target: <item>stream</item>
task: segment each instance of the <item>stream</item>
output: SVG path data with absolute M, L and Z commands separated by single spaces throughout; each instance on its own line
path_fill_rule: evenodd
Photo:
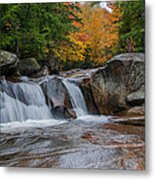
M 56 168 L 88 168 L 111 169 L 130 169 L 143 170 L 145 165 L 144 159 L 145 153 L 144 138 L 144 125 L 124 124 L 111 121 L 112 117 L 110 116 L 96 115 L 90 115 L 87 110 L 83 95 L 79 87 L 72 83 L 66 80 L 62 80 L 67 90 L 72 107 L 78 118 L 72 119 L 73 118 L 66 119 L 54 118 L 51 109 L 53 104 L 50 104 L 52 97 L 57 103 L 63 93 L 58 91 L 56 85 L 49 82 L 49 89 L 47 87 L 49 99 L 46 100 L 45 96 L 41 88 L 37 83 L 31 82 L 12 83 L 3 80 L 0 85 L 0 95 L 1 99 L 0 110 L 1 115 L 0 150 L 0 166 L 5 167 L 33 167 Z M 60 93 L 56 97 L 55 93 Z
M 135 169 L 140 170 L 144 169 L 144 126 L 136 126 L 113 123 L 108 122 L 105 117 L 97 117 L 85 117 L 72 121 L 57 121 L 49 122 L 49 120 L 44 122 L 36 123 L 29 121 L 22 124 L 18 124 L 10 125 L 8 124 L 1 127 L 0 142 L 1 146 L 0 151 L 0 166 L 11 167 L 28 167 L 61 168 L 88 168 L 111 169 Z

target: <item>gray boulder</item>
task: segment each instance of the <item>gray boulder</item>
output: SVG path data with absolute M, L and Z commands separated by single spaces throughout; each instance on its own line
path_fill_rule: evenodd
M 1 75 L 10 76 L 16 73 L 18 68 L 19 59 L 18 59 L 17 55 L 11 53 L 6 51 L 0 50 L 0 69 Z
M 40 70 L 40 66 L 35 58 L 26 58 L 28 59 L 24 59 L 20 60 L 19 69 L 21 75 L 36 76 L 37 76 L 37 74 Z
M 103 66 L 95 69 L 86 70 L 69 76 L 74 78 L 78 81 L 83 92 L 88 109 L 90 113 L 98 112 L 101 114 L 108 114 L 113 115 L 120 114 L 120 115 L 124 113 L 133 106 L 138 106 L 144 103 L 144 86 L 145 82 L 144 71 L 145 67 L 144 58 L 144 53 L 126 53 L 125 54 L 121 54 L 114 57 L 110 60 Z
M 145 101 L 145 99 L 144 88 L 142 89 L 140 89 L 128 95 L 127 94 L 126 100 L 127 104 L 134 106 L 143 105 Z
M 92 90 L 95 103 L 98 107 L 99 112 L 102 114 L 114 114 L 118 112 L 122 111 L 128 108 L 128 106 L 127 102 L 132 102 L 132 105 L 138 105 L 144 102 L 144 88 L 142 88 L 142 86 L 144 87 L 145 80 L 144 73 L 144 54 L 140 53 L 126 53 L 128 54 L 123 54 L 116 56 L 109 61 L 107 63 L 104 67 L 95 72 L 91 79 L 91 88 Z M 136 91 L 139 93 L 133 94 L 131 94 Z M 140 91 L 137 90 L 141 90 L 141 93 L 138 92 Z M 137 101 L 140 100 L 140 102 Z

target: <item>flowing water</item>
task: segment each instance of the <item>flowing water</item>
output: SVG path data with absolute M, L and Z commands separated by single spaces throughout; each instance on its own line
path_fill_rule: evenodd
M 55 121 L 52 125 L 48 121 L 37 123 L 28 122 L 22 125 L 21 124 L 9 125 L 5 125 L 1 128 L 0 141 L 1 146 L 0 151 L 0 166 L 29 167 L 70 168 L 89 168 L 112 169 L 144 169 L 145 164 L 144 159 L 144 126 L 137 126 L 125 125 L 110 123 L 105 123 L 104 119 L 90 121 L 81 118 L 80 120 L 68 121 Z
M 63 82 L 69 94 L 71 101 L 73 107 L 76 112 L 76 113 L 78 117 L 81 116 L 86 115 L 88 114 L 87 109 L 83 95 L 79 87 L 73 83 L 70 82 L 64 79 Z
M 25 121 L 29 119 L 50 119 L 52 116 L 48 107 L 46 104 L 44 95 L 42 91 L 40 86 L 34 83 L 28 83 L 24 82 L 20 83 L 13 83 L 5 81 L 1 82 L 2 91 L 0 91 L 0 95 L 1 101 L 0 105 L 1 123 L 6 123 L 18 121 L 21 122 Z
M 46 104 L 44 93 L 38 84 L 30 82 L 14 83 L 3 81 L 0 84 L 0 93 L 1 101 L 0 105 L 1 121 L 0 144 L 1 144 L 0 151 L 0 166 L 29 167 L 42 167 L 65 168 L 89 168 L 112 169 L 144 169 L 145 162 L 144 161 L 144 126 L 123 125 L 118 123 L 117 124 L 110 122 L 106 116 L 92 116 L 88 114 L 83 95 L 79 87 L 72 83 L 66 80 L 62 80 L 67 90 L 71 100 L 72 105 L 78 116 L 75 120 L 64 120 L 53 119 L 50 109 Z

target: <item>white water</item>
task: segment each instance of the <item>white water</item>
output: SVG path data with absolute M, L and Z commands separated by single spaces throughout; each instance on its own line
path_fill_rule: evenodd
M 23 127 L 27 128 L 32 127 L 40 127 L 57 125 L 59 124 L 68 122 L 69 121 L 59 120 L 53 119 L 51 112 L 45 101 L 45 96 L 41 88 L 38 84 L 34 83 L 23 82 L 19 83 L 13 83 L 5 81 L 2 81 L 0 85 L 1 85 L 0 88 L 3 88 L 0 92 L 0 117 L 1 129 L 6 130 L 11 128 L 15 129 L 16 126 L 18 130 L 19 129 Z M 64 79 L 63 82 L 67 90 L 73 107 L 77 115 L 77 120 L 87 122 L 107 122 L 108 117 L 96 115 L 89 115 L 87 111 L 87 109 L 83 95 L 79 87 L 73 83 L 69 82 L 69 81 Z
M 1 133 L 5 133 L 22 132 L 31 128 L 43 128 L 51 126 L 54 126 L 66 123 L 68 122 L 64 120 L 48 119 L 42 119 L 38 120 L 40 119 L 35 120 L 33 119 L 29 119 L 23 122 L 16 122 L 2 123 L 1 126 Z
M 90 122 L 91 123 L 106 123 L 110 121 L 108 120 L 111 116 L 97 115 L 83 115 L 85 116 L 81 116 L 77 118 L 77 121 L 89 122 L 88 123 Z
M 52 116 L 50 111 L 47 105 L 46 106 L 45 98 L 40 86 L 36 84 L 20 83 L 12 83 L 8 84 L 5 80 L 2 85 L 4 89 L 8 89 L 10 90 L 12 96 L 9 95 L 3 90 L 0 94 L 1 101 L 0 106 L 0 121 L 1 123 L 18 122 L 22 122 L 31 119 L 37 120 L 38 119 L 50 119 Z
M 71 101 L 71 103 L 78 117 L 81 116 L 87 115 L 88 114 L 87 109 L 83 95 L 79 87 L 73 83 L 68 82 L 70 81 L 64 80 L 63 79 L 63 84 L 64 84 L 69 94 Z

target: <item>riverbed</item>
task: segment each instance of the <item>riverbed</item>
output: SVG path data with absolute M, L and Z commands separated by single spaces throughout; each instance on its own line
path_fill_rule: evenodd
M 23 123 L 5 124 L 5 126 L 1 126 L 0 141 L 1 146 L 0 151 L 0 166 L 5 167 L 31 167 L 54 168 L 96 168 L 100 169 L 135 170 L 143 170 L 145 167 L 145 148 L 144 125 L 140 125 L 116 123 L 110 121 L 105 116 L 99 117 L 92 116 L 85 118 L 80 118 L 72 121 L 66 120 L 54 120 L 28 121 Z

